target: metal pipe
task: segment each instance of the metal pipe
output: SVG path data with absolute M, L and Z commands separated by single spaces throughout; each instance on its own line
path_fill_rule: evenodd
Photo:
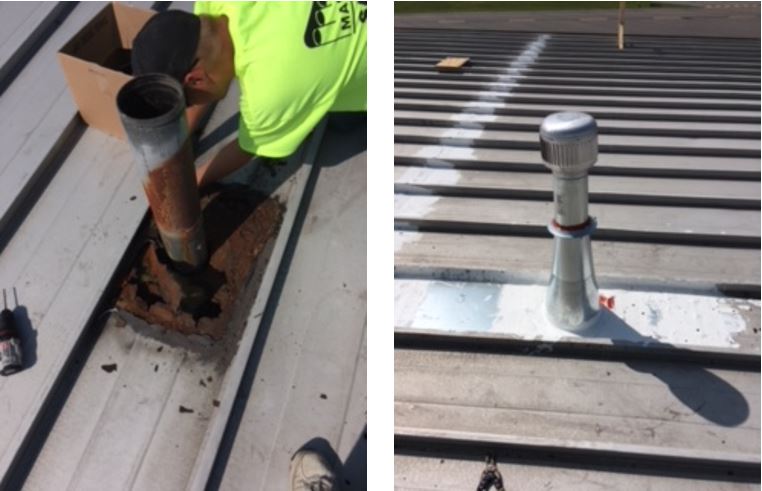
M 203 227 L 198 189 L 196 182 L 188 126 L 185 113 L 185 101 L 182 86 L 171 77 L 161 74 L 150 74 L 135 78 L 123 86 L 117 96 L 117 107 L 129 142 L 142 173 L 143 186 L 160 235 L 168 256 L 174 263 L 177 269 L 184 272 L 196 270 L 206 263 L 208 254 Z
M 595 219 L 588 215 L 588 173 L 597 160 L 597 124 L 589 114 L 570 112 L 549 114 L 543 121 L 540 128 L 541 153 L 547 167 L 553 172 L 554 206 L 554 216 L 547 229 L 554 235 L 554 252 L 551 275 L 546 297 L 546 313 L 553 324 L 563 329 L 573 331 L 584 330 L 595 322 L 600 312 L 597 283 L 595 277 L 590 242 L 590 237 L 596 226 Z

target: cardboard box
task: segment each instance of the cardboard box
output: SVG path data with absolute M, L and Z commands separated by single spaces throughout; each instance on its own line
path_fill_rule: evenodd
M 123 140 L 126 139 L 116 107 L 116 95 L 123 85 L 131 79 L 130 53 L 132 41 L 145 23 L 153 16 L 155 12 L 132 7 L 115 2 L 108 5 L 102 10 L 59 51 L 58 58 L 72 95 L 83 119 L 91 126 Z

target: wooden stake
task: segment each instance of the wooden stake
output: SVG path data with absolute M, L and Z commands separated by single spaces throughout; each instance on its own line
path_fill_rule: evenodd
M 618 40 L 617 42 L 619 50 L 623 50 L 624 46 L 624 11 L 626 2 L 620 0 L 619 5 L 619 9 L 618 32 Z

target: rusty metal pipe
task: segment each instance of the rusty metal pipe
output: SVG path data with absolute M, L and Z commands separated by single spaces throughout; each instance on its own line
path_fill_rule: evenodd
M 596 225 L 595 219 L 588 215 L 588 173 L 597 160 L 597 124 L 589 114 L 570 112 L 549 114 L 543 121 L 540 128 L 541 153 L 546 165 L 553 172 L 554 206 L 554 216 L 548 228 L 554 236 L 554 252 L 551 276 L 546 297 L 546 312 L 551 322 L 558 327 L 572 331 L 584 330 L 595 322 L 600 311 L 598 296 L 598 288 L 594 272 L 590 239 Z
M 187 121 L 185 113 L 185 101 L 182 86 L 171 77 L 161 74 L 150 74 L 135 78 L 123 86 L 117 96 L 117 105 L 121 120 L 142 175 L 144 190 L 167 254 L 179 271 L 193 271 L 205 265 L 208 255 L 202 220 L 198 188 L 196 182 Z

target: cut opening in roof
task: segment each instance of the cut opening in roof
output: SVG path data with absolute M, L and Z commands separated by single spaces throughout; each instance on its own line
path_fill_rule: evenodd
M 148 243 L 123 281 L 117 303 L 118 307 L 149 323 L 186 334 L 202 334 L 218 340 L 225 336 L 231 319 L 242 302 L 239 298 L 246 288 L 258 266 L 268 261 L 272 244 L 279 231 L 284 210 L 278 201 L 247 189 L 235 189 L 213 193 L 202 198 L 203 218 L 210 258 L 208 264 L 200 271 L 185 274 L 175 271 L 162 247 L 153 219 L 144 235 Z

